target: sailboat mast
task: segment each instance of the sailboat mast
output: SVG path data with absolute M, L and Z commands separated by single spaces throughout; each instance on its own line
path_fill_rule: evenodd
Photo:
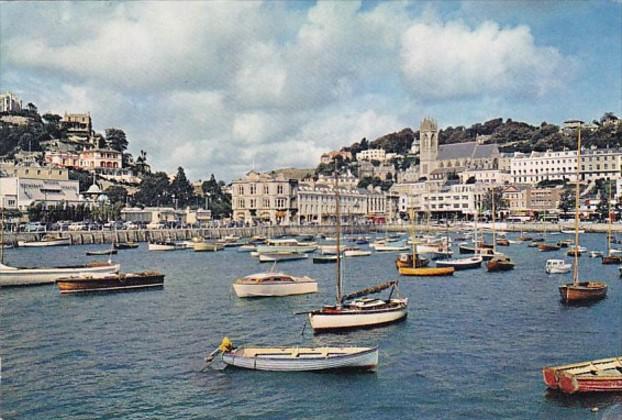
M 3 264 L 4 250 L 4 210 L 3 203 L 0 203 L 0 264 Z
M 339 179 L 336 166 L 335 173 L 335 201 L 336 209 L 335 213 L 336 217 L 336 254 L 337 258 L 336 263 L 336 299 L 337 305 L 341 305 L 342 293 L 341 264 L 340 239 L 340 209 L 339 192 L 338 188 L 339 184 Z
M 416 213 L 413 208 L 412 213 L 414 217 L 410 218 L 413 220 L 412 236 L 411 241 L 412 239 L 412 250 L 413 254 L 412 259 L 412 267 L 416 269 L 417 253 L 416 232 L 416 224 L 417 222 L 416 217 Z
M 608 207 L 608 249 L 607 256 L 611 256 L 611 241 L 612 229 L 611 231 L 612 224 L 611 203 L 611 185 L 609 182 Z
M 575 286 L 579 284 L 579 266 L 578 268 L 579 260 L 579 210 L 580 194 L 579 189 L 580 181 L 581 147 L 581 122 L 578 126 L 577 149 L 576 183 L 575 200 L 575 244 L 574 261 L 573 282 Z
M 493 253 L 497 252 L 496 251 L 496 229 L 495 208 L 495 192 L 493 188 L 492 193 L 492 235 L 493 249 Z

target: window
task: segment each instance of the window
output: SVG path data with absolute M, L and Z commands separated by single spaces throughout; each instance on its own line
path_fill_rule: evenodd
M 251 184 L 250 187 L 250 193 L 251 195 L 255 195 L 256 193 L 256 186 L 255 184 Z
M 283 185 L 277 185 L 277 194 L 283 194 Z
M 255 208 L 256 206 L 256 201 L 255 199 L 251 199 L 250 202 L 250 208 Z
M 264 194 L 269 194 L 269 187 L 268 185 L 264 185 Z

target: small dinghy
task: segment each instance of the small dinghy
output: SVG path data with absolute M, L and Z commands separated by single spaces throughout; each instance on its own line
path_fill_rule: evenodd
M 307 259 L 309 255 L 302 253 L 288 253 L 285 252 L 281 253 L 260 253 L 258 257 L 260 262 L 277 262 L 298 260 Z
M 108 250 L 96 250 L 86 251 L 86 255 L 89 256 L 96 256 L 109 255 L 113 255 L 117 254 L 118 251 L 115 249 L 110 249 Z
M 347 257 L 358 257 L 369 256 L 372 254 L 371 251 L 362 250 L 358 249 L 351 249 L 344 251 L 344 256 Z
M 486 267 L 488 272 L 492 272 L 507 271 L 514 269 L 515 263 L 507 256 L 503 255 L 503 256 L 494 257 L 487 262 Z
M 319 256 L 314 256 L 311 261 L 315 264 L 323 264 L 336 263 L 337 261 L 337 255 L 317 255 Z
M 592 258 L 596 258 L 603 257 L 603 252 L 599 251 L 591 251 L 590 250 L 589 255 Z
M 113 248 L 120 250 L 131 249 L 135 249 L 139 247 L 139 243 L 135 242 L 123 242 L 119 243 L 115 243 L 113 244 Z
M 548 388 L 560 391 L 567 394 L 571 394 L 587 392 L 622 392 L 622 356 L 553 367 L 546 367 L 542 369 L 544 381 Z
M 186 249 L 186 246 L 183 244 L 170 241 L 156 241 L 148 243 L 148 251 L 173 251 Z
M 253 370 L 285 372 L 294 372 L 317 371 L 350 369 L 355 370 L 375 370 L 378 364 L 378 347 L 372 347 L 256 347 L 242 347 L 236 348 L 226 336 L 218 348 L 205 359 L 210 364 L 218 353 L 222 353 L 222 361 L 229 366 Z

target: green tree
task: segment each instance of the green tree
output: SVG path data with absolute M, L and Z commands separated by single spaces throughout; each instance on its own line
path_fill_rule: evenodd
M 194 193 L 194 189 L 192 185 L 187 178 L 184 169 L 181 167 L 179 167 L 176 174 L 175 178 L 170 185 L 169 189 L 171 197 L 173 197 L 179 207 L 184 207 L 192 203 L 195 197 Z
M 105 192 L 109 199 L 112 204 L 120 203 L 124 205 L 128 196 L 127 190 L 121 186 L 113 185 L 106 188 Z
M 496 187 L 487 191 L 482 201 L 482 209 L 486 211 L 492 211 L 493 198 L 494 198 L 495 212 L 496 214 L 502 209 L 506 208 L 508 204 L 506 199 L 503 196 L 503 187 Z
M 209 180 L 202 183 L 202 188 L 209 202 L 208 208 L 212 211 L 212 218 L 218 219 L 230 216 L 232 212 L 231 201 L 231 197 L 223 191 L 224 184 L 222 181 L 218 182 L 213 174 L 212 174 Z
M 125 132 L 123 130 L 115 128 L 109 128 L 105 130 L 105 135 L 106 141 L 109 147 L 115 150 L 122 152 L 127 149 L 128 143 Z
M 572 186 L 568 185 L 562 192 L 560 196 L 559 208 L 563 213 L 565 218 L 567 218 L 568 213 L 575 208 L 576 199 L 575 192 L 574 188 Z
M 159 206 L 170 205 L 172 202 L 169 192 L 169 179 L 167 174 L 163 172 L 148 173 L 144 176 L 139 190 L 135 195 L 136 202 L 144 206 Z

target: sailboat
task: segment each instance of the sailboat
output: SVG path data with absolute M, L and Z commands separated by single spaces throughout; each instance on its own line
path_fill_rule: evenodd
M 560 245 L 556 243 L 550 243 L 546 242 L 546 233 L 547 235 L 546 226 L 547 223 L 546 218 L 546 211 L 545 213 L 543 229 L 543 242 L 542 242 L 537 246 L 540 252 L 547 252 L 556 251 L 560 250 Z
M 571 303 L 602 299 L 606 297 L 607 289 L 607 284 L 601 281 L 591 281 L 579 282 L 579 252 L 574 252 L 574 259 L 573 282 L 560 286 L 559 290 L 561 297 L 563 303 Z M 578 132 L 577 149 L 576 183 L 575 200 L 575 249 L 579 250 L 579 213 L 580 191 L 580 174 L 579 169 L 581 165 L 581 128 L 579 124 Z
M 437 267 L 427 267 L 428 259 L 419 259 L 417 253 L 416 224 L 417 222 L 416 217 L 410 217 L 413 222 L 411 229 L 412 241 L 412 256 L 409 261 L 405 260 L 411 264 L 410 265 L 402 264 L 401 265 L 399 259 L 396 263 L 400 275 L 405 276 L 439 276 L 452 275 L 455 270 L 453 267 L 439 267 L 437 261 Z M 414 211 L 412 211 L 410 216 L 414 216 Z
M 345 295 L 342 294 L 343 285 L 341 265 L 342 259 L 340 247 L 341 236 L 340 229 L 340 209 L 338 179 L 337 172 L 335 172 L 336 235 L 337 260 L 336 265 L 336 305 L 327 305 L 317 310 L 308 313 L 309 320 L 314 333 L 323 332 L 376 327 L 396 322 L 405 319 L 407 314 L 408 298 L 392 298 L 393 292 L 399 292 L 397 281 L 391 281 Z M 388 299 L 371 298 L 367 296 L 387 289 L 391 289 Z
M 601 264 L 622 264 L 622 255 L 614 255 L 614 251 L 611 246 L 612 240 L 612 223 L 611 200 L 611 184 L 609 187 L 609 198 L 608 221 L 608 234 L 607 255 L 602 257 Z
M 489 272 L 503 271 L 507 271 L 513 269 L 515 265 L 508 256 L 503 255 L 496 255 L 491 259 L 487 262 L 486 267 Z M 492 189 L 492 216 L 493 254 L 496 254 L 496 247 L 497 243 L 496 238 L 496 222 L 495 215 L 496 211 L 495 204 L 495 193 Z

